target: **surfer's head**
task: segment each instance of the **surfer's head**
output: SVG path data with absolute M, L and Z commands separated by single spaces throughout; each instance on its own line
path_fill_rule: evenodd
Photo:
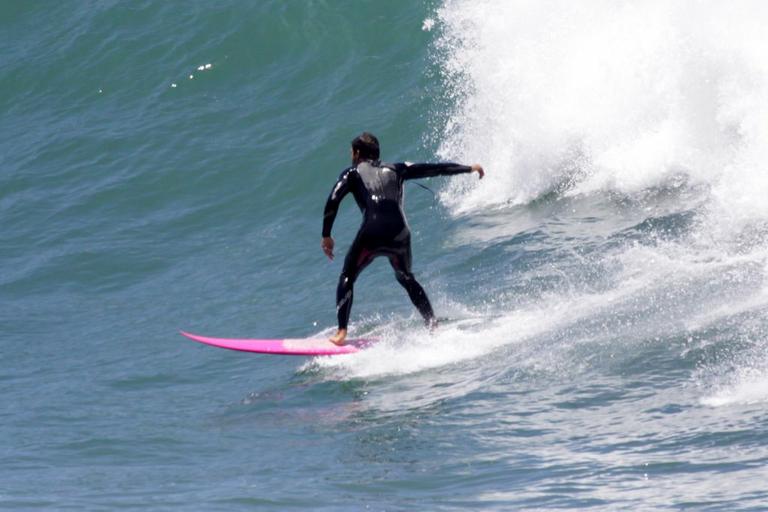
M 378 160 L 380 155 L 379 142 L 377 138 L 372 134 L 368 132 L 364 132 L 351 141 L 352 151 L 352 158 L 355 163 L 365 160 Z

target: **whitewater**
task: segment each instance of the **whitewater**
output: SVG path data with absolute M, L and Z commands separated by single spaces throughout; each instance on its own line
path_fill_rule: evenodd
M 529 304 L 508 304 L 509 291 L 493 291 L 477 314 L 494 317 L 481 330 L 450 327 L 441 336 L 456 340 L 456 358 L 469 351 L 474 356 L 511 342 L 545 332 L 555 333 L 585 319 L 607 316 L 594 336 L 622 339 L 622 327 L 631 320 L 633 338 L 684 337 L 687 352 L 697 333 L 720 322 L 749 317 L 753 321 L 739 327 L 738 339 L 751 347 L 749 379 L 760 381 L 753 365 L 763 365 L 765 325 L 761 320 L 768 296 L 765 283 L 768 179 L 763 171 L 766 147 L 765 109 L 768 104 L 768 48 L 756 12 L 762 12 L 759 4 L 738 10 L 712 4 L 697 10 L 693 4 L 595 2 L 583 5 L 552 3 L 447 2 L 435 15 L 442 30 L 433 54 L 448 85 L 446 96 L 454 105 L 438 126 L 441 158 L 462 161 L 477 160 L 494 170 L 485 183 L 457 179 L 445 186 L 439 197 L 454 217 L 474 217 L 473 231 L 456 236 L 481 248 L 506 237 L 542 234 L 552 250 L 571 254 L 534 271 L 561 274 L 565 290 L 526 290 Z M 443 350 L 439 359 L 424 364 L 443 365 L 452 358 Z M 708 382 L 721 397 L 729 383 Z M 732 399 L 739 402 L 739 384 Z
M 537 390 L 522 394 L 526 405 L 500 405 L 497 419 L 512 427 L 535 410 L 541 424 L 558 431 L 559 460 L 586 465 L 590 501 L 578 502 L 577 508 L 606 507 L 758 510 L 765 504 L 764 406 L 768 399 L 768 285 L 768 200 L 766 109 L 768 103 L 768 43 L 764 35 L 765 5 L 745 2 L 729 5 L 706 2 L 447 2 L 423 26 L 440 31 L 431 53 L 446 87 L 427 138 L 438 142 L 437 155 L 448 160 L 483 162 L 490 171 L 486 182 L 452 181 L 441 190 L 440 201 L 454 219 L 464 219 L 471 227 L 444 243 L 447 251 L 468 244 L 482 252 L 466 270 L 479 276 L 478 303 L 451 312 L 464 320 L 414 342 L 381 346 L 349 359 L 312 362 L 337 379 L 453 369 L 461 376 L 438 393 L 421 389 L 421 399 L 487 392 L 489 382 L 507 389 L 530 379 Z M 546 442 L 525 453 L 538 455 L 553 448 Z M 568 409 L 566 420 L 547 407 Z M 575 482 L 564 494 L 582 491 Z M 496 264 L 488 264 L 487 255 L 498 254 Z M 574 506 L 565 497 L 557 506 Z

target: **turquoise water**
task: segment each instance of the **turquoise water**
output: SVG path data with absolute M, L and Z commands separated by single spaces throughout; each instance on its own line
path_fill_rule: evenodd
M 446 2 L 6 2 L 0 5 L 4 57 L 0 85 L 1 128 L 0 229 L 0 510 L 66 510 L 470 510 L 765 510 L 768 506 L 768 320 L 768 181 L 763 170 L 768 154 L 768 40 L 763 32 L 768 15 L 763 3 L 666 2 Z M 351 335 L 382 338 L 373 349 L 351 356 L 312 359 L 253 355 L 202 347 L 178 336 L 178 329 L 218 336 L 298 337 L 330 334 L 335 324 L 334 298 L 341 257 L 330 263 L 318 248 L 324 198 L 349 159 L 348 141 L 365 129 L 379 135 L 385 159 L 481 162 L 489 173 L 482 183 L 468 177 L 428 179 L 437 196 L 409 184 L 406 205 L 414 241 L 414 270 L 446 324 L 430 336 L 385 262 L 376 262 L 359 278 Z M 348 199 L 333 232 L 343 255 L 360 221 L 356 206 Z

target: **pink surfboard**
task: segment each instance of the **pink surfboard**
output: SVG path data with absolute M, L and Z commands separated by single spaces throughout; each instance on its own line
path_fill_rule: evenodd
M 349 354 L 358 352 L 372 344 L 374 340 L 355 339 L 346 341 L 345 345 L 338 346 L 324 338 L 282 339 L 238 339 L 218 338 L 202 336 L 180 331 L 182 335 L 194 341 L 208 345 L 233 350 L 266 354 L 316 356 Z

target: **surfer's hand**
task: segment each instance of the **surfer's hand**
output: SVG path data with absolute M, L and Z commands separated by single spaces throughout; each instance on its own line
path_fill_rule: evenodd
M 321 241 L 321 247 L 323 251 L 330 260 L 333 260 L 334 256 L 333 251 L 334 245 L 334 241 L 332 237 L 323 237 Z
M 479 179 L 483 178 L 485 174 L 483 167 L 479 164 L 474 164 L 471 166 L 472 172 L 477 172 L 479 175 Z

